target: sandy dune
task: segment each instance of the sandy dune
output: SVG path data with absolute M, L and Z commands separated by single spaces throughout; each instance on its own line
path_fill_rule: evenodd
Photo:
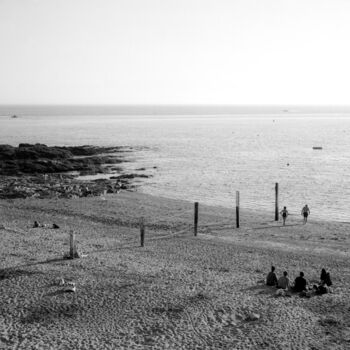
M 348 224 L 312 220 L 306 225 L 301 225 L 302 217 L 291 217 L 286 228 L 273 221 L 273 213 L 242 213 L 241 229 L 234 229 L 234 210 L 200 206 L 198 237 L 193 237 L 193 203 L 166 199 L 126 192 L 106 199 L 96 198 L 69 200 L 20 200 L 0 202 L 0 223 L 6 228 L 1 230 L 0 269 L 0 349 L 346 349 L 350 348 L 349 286 L 350 281 Z M 308 281 L 318 281 L 322 266 L 330 270 L 334 284 L 333 293 L 308 299 L 293 295 L 289 297 L 274 297 L 275 290 L 262 283 L 272 263 L 280 275 L 285 268 L 293 279 L 303 270 Z M 72 229 L 76 232 L 79 249 L 88 256 L 70 261 L 62 258 L 69 248 L 68 232 Z M 141 216 L 146 220 L 146 244 L 144 248 L 139 247 L 139 220 Z M 76 283 L 77 293 L 66 293 L 58 282 L 62 279 Z M 31 228 L 34 220 L 50 225 L 57 223 L 61 229 Z M 258 314 L 258 320 L 250 320 L 251 314 Z

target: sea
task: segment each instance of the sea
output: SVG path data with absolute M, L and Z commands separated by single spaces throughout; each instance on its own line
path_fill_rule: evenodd
M 299 216 L 303 206 L 308 203 L 311 213 L 310 219 L 317 219 L 350 222 L 350 114 L 312 113 L 296 113 L 281 110 L 281 113 L 240 113 L 224 115 L 35 115 L 22 115 L 17 118 L 0 116 L 0 143 L 16 146 L 20 143 L 43 143 L 49 145 L 69 145 L 124 146 L 131 147 L 132 151 L 125 154 L 126 163 L 122 164 L 127 173 L 143 173 L 151 177 L 138 179 L 138 191 L 160 196 L 185 200 L 236 209 L 236 191 L 240 191 L 240 206 L 253 214 L 257 211 L 267 211 L 274 218 L 275 194 L 275 184 L 279 183 L 279 207 L 286 206 L 291 215 Z

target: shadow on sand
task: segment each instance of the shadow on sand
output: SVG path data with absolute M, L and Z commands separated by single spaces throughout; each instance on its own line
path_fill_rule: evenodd
M 301 223 L 298 223 L 294 224 L 278 225 L 273 225 L 258 227 L 254 227 L 251 229 L 256 230 L 262 229 L 275 228 L 288 227 L 299 226 L 303 226 L 303 224 Z

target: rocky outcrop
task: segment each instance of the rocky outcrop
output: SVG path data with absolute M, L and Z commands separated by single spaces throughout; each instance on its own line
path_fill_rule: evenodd
M 105 172 L 104 164 L 117 164 L 122 162 L 121 157 L 116 154 L 122 151 L 122 147 L 113 147 L 109 148 L 103 147 L 86 146 L 68 147 L 49 147 L 43 144 L 20 144 L 17 148 L 9 145 L 0 145 L 0 175 L 8 175 L 17 176 L 23 174 L 35 174 L 65 172 L 77 171 L 86 174 L 95 174 Z
M 130 148 L 118 147 L 102 147 L 88 146 L 66 147 L 49 147 L 43 144 L 21 144 L 17 147 L 6 145 L 0 145 L 0 199 L 23 198 L 31 197 L 44 198 L 70 198 L 92 196 L 96 196 L 106 193 L 117 193 L 122 190 L 133 189 L 132 180 L 138 177 L 147 178 L 149 175 L 139 174 L 122 174 L 122 168 L 114 165 L 125 161 L 121 153 L 129 152 Z M 95 175 L 101 173 L 110 173 L 117 174 L 108 179 L 78 180 L 76 175 Z
M 48 175 L 23 175 L 19 177 L 9 176 L 0 176 L 0 199 L 8 199 L 34 197 L 35 198 L 73 198 L 103 195 L 105 193 L 117 193 L 122 190 L 133 189 L 133 185 L 127 180 L 123 180 L 115 181 L 107 179 L 100 179 L 88 181 L 79 181 L 74 176 L 57 174 L 52 174 Z

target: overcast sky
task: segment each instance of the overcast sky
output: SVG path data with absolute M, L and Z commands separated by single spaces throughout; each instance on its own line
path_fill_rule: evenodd
M 350 0 L 0 0 L 0 103 L 69 104 L 145 104 L 262 104 L 349 104 L 350 88 Z

